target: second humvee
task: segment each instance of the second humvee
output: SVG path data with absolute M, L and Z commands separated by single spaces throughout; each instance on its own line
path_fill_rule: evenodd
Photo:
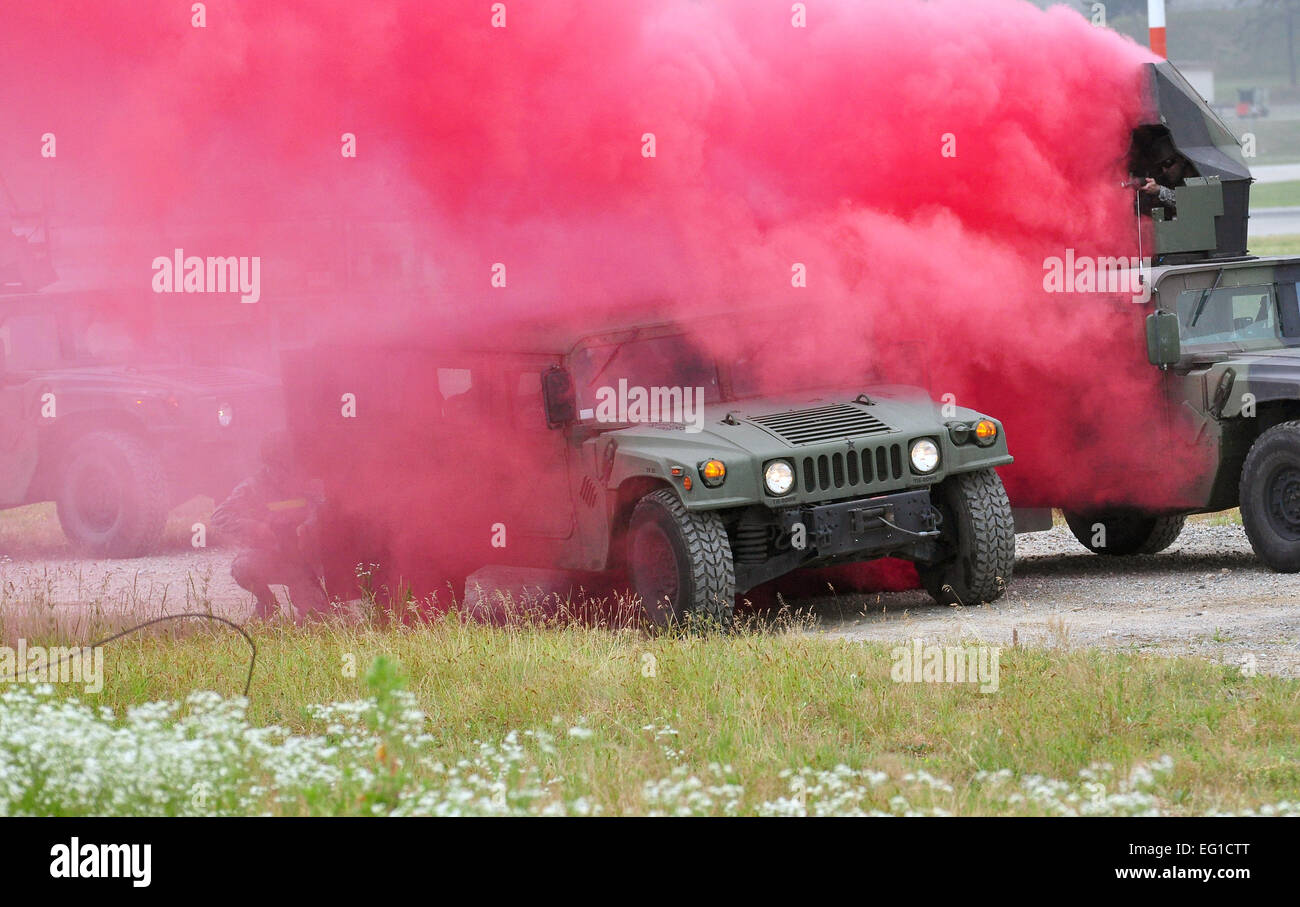
M 221 499 L 238 480 L 256 470 L 260 437 L 281 425 L 279 387 L 273 379 L 244 369 L 186 364 L 126 353 L 125 337 L 112 321 L 95 315 L 108 306 L 89 293 L 0 295 L 0 509 L 54 500 L 65 537 L 78 549 L 96 557 L 135 557 L 155 551 L 171 507 L 199 493 Z
M 1213 512 L 1240 506 L 1245 531 L 1257 556 L 1275 571 L 1300 571 L 1300 264 L 1300 257 L 1255 258 L 1247 250 L 1250 174 L 1237 139 L 1170 63 L 1148 64 L 1148 117 L 1135 132 L 1130 155 L 1130 171 L 1140 177 L 1155 176 L 1164 161 L 1180 161 L 1188 175 L 1173 189 L 1176 200 L 1172 213 L 1157 204 L 1151 212 L 1154 247 L 1148 280 L 1151 312 L 1145 316 L 1147 361 L 1163 371 L 1164 411 L 1152 414 L 1152 443 L 1176 447 L 1194 466 L 1190 484 L 1163 508 L 1097 507 L 1074 509 L 1064 501 L 1066 521 L 1080 542 L 1097 553 L 1120 555 L 1157 552 L 1174 543 L 1188 513 Z M 1134 336 L 1134 355 L 1141 355 L 1141 338 Z

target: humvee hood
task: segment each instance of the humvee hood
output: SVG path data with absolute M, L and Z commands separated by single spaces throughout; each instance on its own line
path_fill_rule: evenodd
M 671 438 L 675 444 L 688 443 L 721 453 L 728 448 L 775 456 L 810 445 L 850 438 L 881 437 L 932 432 L 941 424 L 939 409 L 924 391 L 913 387 L 893 386 L 873 388 L 865 393 L 858 391 L 827 392 L 792 396 L 754 398 L 706 405 L 695 422 L 642 423 L 617 432 L 623 443 L 639 437 L 653 443 Z
M 1300 369 L 1300 347 L 1285 347 L 1285 348 L 1266 350 L 1253 350 L 1233 353 L 1230 358 L 1232 364 L 1243 363 L 1241 364 L 1264 363 L 1279 366 L 1292 365 Z

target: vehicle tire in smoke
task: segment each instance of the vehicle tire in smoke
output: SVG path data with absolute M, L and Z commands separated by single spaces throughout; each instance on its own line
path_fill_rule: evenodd
M 665 625 L 692 619 L 724 626 L 729 624 L 734 613 L 735 581 L 731 548 L 722 520 L 715 512 L 689 512 L 673 489 L 661 489 L 642 497 L 633 511 L 627 538 L 629 567 L 633 588 L 641 599 L 647 616 L 654 624 Z
M 1078 541 L 1089 550 L 1095 553 L 1114 556 L 1127 556 L 1139 554 L 1155 554 L 1168 548 L 1179 537 L 1184 525 L 1186 515 L 1158 516 L 1132 511 L 1115 511 L 1097 514 L 1083 514 L 1066 511 L 1064 515 L 1069 528 Z
M 1254 552 L 1266 566 L 1276 571 L 1289 573 L 1300 571 L 1300 421 L 1291 421 L 1275 426 L 1261 434 L 1251 448 L 1244 462 L 1239 487 L 1239 500 L 1243 525 Z
M 1011 579 L 1015 553 L 1014 521 L 1008 498 L 1000 478 L 992 468 L 951 476 L 932 490 L 932 501 L 944 517 L 941 525 L 942 539 L 950 555 L 944 560 L 933 564 L 917 563 L 916 568 L 924 587 L 939 604 L 975 605 L 994 601 L 1003 595 Z
M 65 535 L 74 546 L 91 555 L 103 557 L 138 557 L 153 551 L 159 542 L 168 512 L 166 478 L 157 454 L 143 441 L 129 433 L 105 431 L 89 434 L 72 445 L 63 463 L 58 482 L 57 511 Z

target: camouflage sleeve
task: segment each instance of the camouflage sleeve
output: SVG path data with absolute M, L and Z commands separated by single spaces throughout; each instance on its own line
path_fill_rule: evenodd
M 250 478 L 240 483 L 222 503 L 215 510 L 212 517 L 213 528 L 221 536 L 236 537 L 244 533 L 249 522 L 265 523 L 265 509 L 257 491 L 257 482 Z
M 1174 189 L 1162 186 L 1159 190 L 1158 199 L 1160 205 L 1167 207 L 1171 207 L 1175 206 L 1176 200 L 1176 195 Z

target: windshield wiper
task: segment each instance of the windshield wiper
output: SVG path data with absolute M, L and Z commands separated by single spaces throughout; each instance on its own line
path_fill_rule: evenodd
M 1225 270 L 1221 268 L 1217 274 L 1214 282 L 1212 286 L 1202 294 L 1198 301 L 1188 325 L 1189 329 L 1195 326 L 1201 315 L 1208 300 L 1212 294 L 1218 287 L 1224 271 Z
M 616 344 L 610 355 L 596 372 L 590 380 L 588 384 L 588 389 L 595 386 L 596 381 L 602 376 L 621 352 L 626 344 L 635 340 L 639 337 L 641 330 L 639 327 L 634 329 L 631 336 Z

